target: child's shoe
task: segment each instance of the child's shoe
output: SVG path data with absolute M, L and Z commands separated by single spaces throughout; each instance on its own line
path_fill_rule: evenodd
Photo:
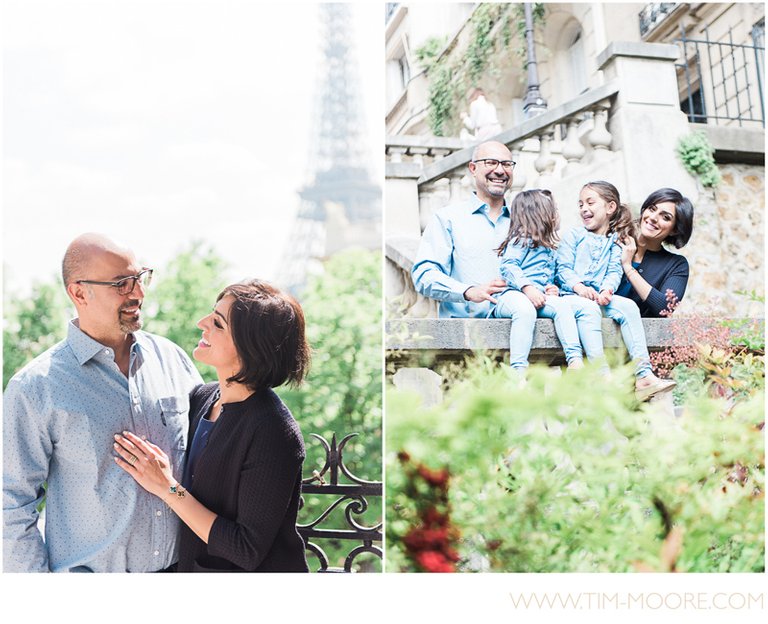
M 669 391 L 676 386 L 676 382 L 668 379 L 661 379 L 652 374 L 636 379 L 635 390 L 635 395 L 638 401 L 644 402 L 659 394 Z
M 567 369 L 572 370 L 584 369 L 584 363 L 582 359 L 578 358 L 572 358 L 567 364 Z

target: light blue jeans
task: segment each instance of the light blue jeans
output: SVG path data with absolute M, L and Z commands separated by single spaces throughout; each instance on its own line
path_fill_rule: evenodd
M 636 377 L 644 377 L 652 373 L 649 353 L 647 347 L 647 342 L 643 324 L 637 304 L 629 298 L 613 295 L 611 302 L 606 306 L 602 306 L 603 313 L 606 317 L 610 318 L 619 324 L 623 340 L 631 358 L 636 364 Z
M 595 302 L 577 295 L 567 295 L 561 298 L 568 301 L 576 314 L 584 310 L 597 310 L 599 315 L 598 319 L 597 332 L 591 325 L 588 331 L 579 331 L 584 351 L 590 360 L 596 360 L 604 357 L 602 334 L 599 319 L 603 315 L 619 323 L 622 337 L 631 358 L 636 364 L 636 377 L 644 377 L 652 372 L 644 329 L 637 304 L 630 299 L 615 295 L 607 306 L 600 306 Z
M 516 290 L 508 290 L 496 296 L 498 302 L 492 313 L 495 318 L 512 318 L 510 337 L 510 366 L 517 369 L 526 368 L 533 339 L 536 317 L 553 319 L 556 333 L 563 347 L 567 363 L 584 358 L 576 321 L 573 310 L 560 296 L 546 296 L 546 305 L 537 310 L 525 294 Z M 598 311 L 598 325 L 600 319 Z

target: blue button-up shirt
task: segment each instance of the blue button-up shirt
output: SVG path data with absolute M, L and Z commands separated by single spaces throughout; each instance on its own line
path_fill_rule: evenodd
M 616 234 L 601 235 L 590 232 L 581 225 L 568 231 L 562 238 L 557 254 L 557 280 L 563 294 L 572 293 L 574 286 L 580 283 L 593 288 L 597 291 L 610 290 L 615 292 L 619 285 L 623 272 L 621 265 L 621 248 L 616 242 Z
M 443 208 L 434 215 L 423 234 L 411 274 L 416 290 L 426 297 L 439 300 L 439 317 L 487 317 L 491 306 L 490 302 L 474 303 L 465 300 L 463 294 L 469 287 L 487 283 L 500 277 L 500 259 L 496 251 L 508 233 L 509 225 L 509 208 L 505 205 L 495 223 L 489 215 L 489 206 L 474 195 L 469 200 Z
M 131 347 L 128 378 L 122 374 L 114 360 L 114 352 L 81 331 L 76 320 L 69 324 L 67 338 L 28 364 L 11 379 L 4 394 L 4 475 L 3 544 L 5 572 L 47 571 L 140 572 L 161 570 L 177 561 L 176 540 L 180 522 L 159 498 L 147 493 L 113 461 L 114 434 L 127 429 L 150 440 L 168 453 L 176 476 L 180 477 L 186 443 L 190 389 L 203 381 L 189 358 L 179 347 L 166 339 L 138 331 Z M 47 482 L 45 514 L 45 543 L 38 528 L 37 507 L 43 498 L 43 482 Z
M 522 290 L 525 286 L 532 285 L 543 292 L 547 285 L 554 284 L 556 260 L 555 250 L 540 245 L 534 248 L 525 243 L 515 244 L 509 243 L 502 256 L 501 271 L 502 277 L 506 280 L 509 287 L 515 290 Z

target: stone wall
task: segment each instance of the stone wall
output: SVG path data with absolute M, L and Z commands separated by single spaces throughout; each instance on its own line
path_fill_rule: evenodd
M 765 184 L 764 166 L 740 164 L 719 164 L 723 180 L 714 193 L 702 193 L 696 205 L 694 233 L 688 245 L 682 251 L 689 261 L 691 268 L 691 278 L 687 295 L 680 311 L 688 314 L 702 310 L 724 316 L 765 316 L 763 303 L 749 301 L 746 296 L 735 295 L 736 291 L 754 291 L 764 296 L 764 230 Z

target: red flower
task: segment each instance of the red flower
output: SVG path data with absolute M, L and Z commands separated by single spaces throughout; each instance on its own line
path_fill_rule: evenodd
M 431 525 L 446 526 L 448 522 L 448 514 L 441 513 L 433 506 L 431 506 L 421 514 L 422 519 L 426 525 Z
M 432 486 L 437 487 L 446 488 L 449 477 L 449 472 L 447 468 L 444 468 L 438 471 L 431 470 L 422 464 L 420 464 L 418 468 L 418 474 Z
M 427 572 L 455 572 L 455 567 L 441 552 L 433 551 L 423 551 L 417 555 L 416 560 L 419 565 Z

